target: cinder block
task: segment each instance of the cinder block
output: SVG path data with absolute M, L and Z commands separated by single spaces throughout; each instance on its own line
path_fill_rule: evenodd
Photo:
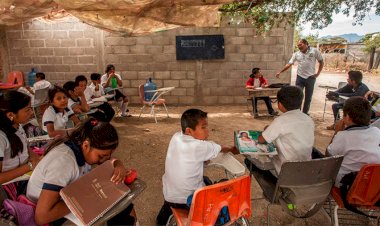
M 9 55 L 12 56 L 22 56 L 23 54 L 23 49 L 11 49 L 13 50 L 9 51 Z
M 6 38 L 13 40 L 16 39 L 20 39 L 22 38 L 22 34 L 21 31 L 8 31 L 10 30 L 6 31 Z
M 205 79 L 204 81 L 203 79 L 202 86 L 202 87 L 209 88 L 219 87 L 218 86 L 218 79 Z
M 247 102 L 247 96 L 243 95 L 241 96 L 234 96 L 234 104 L 246 104 Z
M 262 39 L 264 40 L 263 41 L 262 44 L 267 45 L 273 45 L 277 44 L 277 37 L 266 37 Z
M 149 45 L 151 45 L 153 42 L 151 37 L 147 36 L 139 36 L 141 37 L 136 37 L 136 44 Z
M 60 40 L 56 39 L 46 39 L 45 42 L 46 47 L 60 47 Z
M 228 78 L 233 79 L 239 79 L 247 77 L 250 73 L 250 72 L 248 69 L 247 71 L 241 70 L 236 70 L 234 71 L 230 71 L 226 74 L 228 74 Z
M 235 36 L 236 34 L 236 28 L 221 28 L 221 31 L 223 35 L 228 36 Z
M 237 48 L 237 52 L 240 53 L 251 53 L 252 51 L 252 46 L 250 45 L 237 45 L 236 48 Z
M 80 72 L 85 74 L 89 72 L 96 72 L 97 70 L 97 69 L 96 65 L 70 65 L 70 71 L 73 72 Z
M 235 87 L 235 80 L 233 79 L 222 79 L 218 81 L 219 87 Z
M 150 54 L 133 54 L 132 56 L 134 57 L 136 61 L 141 63 L 146 62 L 150 62 L 154 61 L 154 59 L 152 55 Z
M 274 54 L 262 54 L 262 61 L 276 61 L 276 55 Z
M 148 66 L 148 70 L 153 71 L 167 71 L 168 69 L 168 68 L 167 64 L 159 63 L 149 63 Z
M 22 34 L 22 38 L 29 39 L 38 39 L 42 38 L 40 37 L 40 33 L 43 33 L 39 31 L 25 30 L 24 30 Z
M 51 73 L 49 72 L 54 72 L 56 71 L 56 67 L 53 65 L 41 65 L 40 68 L 41 69 L 37 71 L 42 71 L 47 74 Z
M 146 80 L 144 79 L 140 79 L 136 80 L 130 80 L 131 84 L 130 83 L 131 87 L 136 87 L 136 88 L 140 86 L 141 85 L 146 83 Z
M 163 46 L 156 45 L 154 46 L 146 46 L 146 53 L 153 54 L 162 53 L 163 51 Z
M 232 61 L 243 62 L 245 57 L 245 54 L 238 54 L 230 53 L 232 54 L 227 54 L 227 57 L 226 57 L 228 61 Z
M 179 84 L 180 80 L 164 80 L 164 87 L 179 87 Z
M 187 71 L 187 79 L 195 79 L 196 74 L 195 71 Z
M 265 45 L 254 45 L 253 48 L 253 52 L 256 53 L 269 53 L 269 46 Z
M 86 55 L 99 55 L 100 53 L 99 49 L 95 48 L 84 48 L 85 54 Z
M 62 64 L 62 57 L 49 57 L 47 58 L 48 60 L 48 64 Z
M 282 28 L 273 28 L 272 30 L 271 28 L 270 35 L 271 36 L 276 36 L 276 37 L 280 36 L 284 36 L 284 29 Z
M 239 45 L 246 44 L 245 39 L 244 37 L 238 37 L 232 36 L 227 38 L 226 39 L 226 44 L 232 44 Z
M 136 71 L 140 71 L 147 70 L 147 63 L 132 63 L 134 64 L 130 64 L 127 66 L 129 70 Z
M 171 73 L 171 79 L 179 79 L 183 80 L 181 79 L 186 79 L 187 75 L 188 74 L 184 71 L 173 71 L 169 72 Z
M 195 96 L 195 92 L 194 88 L 186 88 L 186 95 L 191 96 Z
M 113 46 L 112 49 L 113 49 L 113 53 L 116 54 L 125 54 L 130 52 L 130 47 L 128 46 Z
M 230 44 L 226 45 L 225 46 L 225 54 L 236 53 L 237 53 L 237 46 L 239 45 L 235 45 Z
M 21 57 L 17 57 L 17 60 L 18 64 L 31 64 L 32 62 L 32 58 L 30 57 L 23 57 L 19 56 Z
M 92 56 L 78 56 L 79 64 L 95 64 L 94 59 L 94 57 Z
M 246 54 L 245 57 L 245 61 L 261 61 L 262 54 L 258 54 L 254 53 L 252 54 Z
M 269 49 L 269 53 L 280 54 L 284 54 L 284 46 L 278 45 L 277 45 L 273 46 L 273 47 Z
M 53 48 L 39 48 L 39 56 L 53 56 L 54 54 Z
M 194 103 L 194 97 L 192 96 L 179 96 L 178 101 L 179 104 L 186 104 L 190 105 Z
M 47 64 L 47 57 L 33 57 L 32 60 L 33 60 L 33 64 Z
M 69 56 L 69 48 L 54 48 L 55 57 L 56 56 Z
M 137 78 L 140 80 L 145 80 L 145 82 L 148 78 L 153 77 L 153 73 L 148 71 L 144 71 L 140 72 L 137 72 Z
M 181 67 L 179 63 L 177 62 L 168 62 L 167 64 L 166 62 L 167 69 L 170 71 L 176 71 L 181 70 Z
M 84 53 L 84 49 L 82 48 L 69 48 L 69 54 L 70 56 L 83 55 Z
M 59 46 L 64 47 L 76 47 L 76 44 L 74 39 L 64 39 L 62 40 L 61 41 L 61 45 Z
M 175 54 L 176 52 L 176 50 L 175 45 L 165 45 L 163 51 L 165 53 L 170 54 L 168 53 L 172 54 Z
M 67 39 L 68 37 L 67 31 L 54 31 L 53 34 L 53 39 Z
M 165 96 L 166 103 L 169 104 L 177 104 L 179 103 L 179 99 L 178 96 Z
M 104 42 L 106 46 L 121 45 L 125 45 L 129 46 L 132 45 L 136 45 L 136 38 L 134 37 L 130 37 L 126 38 L 122 37 L 106 37 L 104 41 Z
M 186 88 L 175 88 L 174 90 L 170 92 L 170 95 L 175 96 L 186 96 L 187 94 Z M 164 85 L 165 87 L 169 87 L 172 85 L 165 85 L 166 80 L 165 82 L 164 80 Z M 175 86 L 173 87 L 177 87 L 179 86 Z
M 233 104 L 234 102 L 234 97 L 232 96 L 219 96 L 218 99 L 218 103 L 223 104 Z
M 58 72 L 70 72 L 70 66 L 68 65 L 55 65 L 55 71 Z
M 83 31 L 81 30 L 70 30 L 69 33 L 69 38 L 72 39 L 83 38 Z
M 135 53 L 133 54 L 140 53 L 145 53 L 145 46 L 143 45 L 133 45 L 135 46 L 131 46 L 130 49 L 130 53 Z
M 195 85 L 195 81 L 193 80 L 180 80 L 180 87 L 191 88 L 189 87 L 194 87 Z
M 20 54 L 19 56 L 38 56 L 38 48 L 23 48 L 22 50 L 23 54 L 22 55 Z
M 236 29 L 237 35 L 238 36 L 251 36 L 255 35 L 254 29 L 253 27 L 251 28 L 240 28 Z
M 44 40 L 29 40 L 29 43 L 30 47 L 44 47 Z
M 206 97 L 202 97 L 202 100 L 205 105 L 214 105 L 218 103 L 218 96 L 208 96 Z
M 153 43 L 151 44 L 156 45 L 169 45 L 170 43 L 170 39 L 168 37 L 162 36 L 154 36 L 153 38 L 152 36 L 152 41 Z
M 81 39 L 76 39 L 76 43 L 78 47 L 89 47 L 93 46 L 92 43 L 92 39 L 84 38 L 79 38 Z
M 138 75 L 137 71 L 126 71 L 128 72 L 123 72 L 124 76 L 125 74 L 126 79 L 130 79 L 130 80 L 134 79 L 136 80 L 138 79 Z
M 20 40 L 14 40 L 11 45 L 12 47 L 12 49 L 20 49 L 24 48 L 29 47 L 29 43 L 28 40 L 18 39 Z
M 163 80 L 167 79 L 170 79 L 170 72 L 168 71 L 154 71 L 154 78 L 157 79 L 165 79 Z
M 69 65 L 74 64 L 78 64 L 78 57 L 72 57 L 69 56 L 61 58 L 63 59 L 63 64 L 67 64 Z
M 252 67 L 256 67 L 256 62 L 236 62 L 236 69 L 239 70 L 244 70 L 249 69 L 247 70 L 254 68 Z M 263 69 L 266 69 L 266 64 L 265 62 L 265 68 Z
M 153 55 L 153 57 L 154 61 L 159 62 L 170 62 L 175 61 L 175 55 L 173 54 L 157 54 Z
M 123 63 L 130 63 L 137 62 L 136 57 L 135 59 L 135 55 L 108 55 L 111 56 L 116 56 L 114 57 L 118 58 L 117 62 Z M 108 57 L 107 56 L 107 61 L 112 62 L 116 62 L 117 61 L 112 60 L 109 59 L 113 59 Z

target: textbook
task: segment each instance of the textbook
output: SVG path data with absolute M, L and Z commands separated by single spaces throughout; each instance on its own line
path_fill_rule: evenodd
M 106 213 L 130 192 L 130 189 L 123 183 L 116 184 L 110 181 L 114 168 L 111 161 L 108 160 L 67 186 L 60 190 L 60 195 L 72 213 L 80 220 L 83 225 L 90 225 L 92 224 Z
M 277 155 L 277 151 L 275 146 L 271 143 L 267 144 L 259 144 L 258 142 L 258 138 L 261 133 L 261 131 L 246 130 L 241 130 L 239 131 L 235 131 L 234 134 L 235 147 L 243 154 L 262 155 Z

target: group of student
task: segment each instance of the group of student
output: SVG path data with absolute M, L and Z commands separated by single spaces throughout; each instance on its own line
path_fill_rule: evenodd
M 64 216 L 71 212 L 60 197 L 59 193 L 61 189 L 77 179 L 91 169 L 91 165 L 100 164 L 111 158 L 115 169 L 111 181 L 122 184 L 128 172 L 122 162 L 110 156 L 116 149 L 119 142 L 117 131 L 109 122 L 112 118 L 114 113 L 110 106 L 104 107 L 105 103 L 98 107 L 103 115 L 94 114 L 80 123 L 75 113 L 86 112 L 86 98 L 85 93 L 90 93 L 90 97 L 95 96 L 97 91 L 101 96 L 103 91 L 111 81 L 106 78 L 118 76 L 114 73 L 114 67 L 112 66 L 107 68 L 103 86 L 100 81 L 100 74 L 91 74 L 92 86 L 87 86 L 87 79 L 83 76 L 77 76 L 75 81 L 66 82 L 63 87 L 49 85 L 48 81 L 44 81 L 44 73 L 36 73 L 37 81 L 33 88 L 28 88 L 29 96 L 21 91 L 9 91 L 0 96 L 0 174 L 1 194 L 5 193 L 16 201 L 20 195 L 25 195 L 34 204 L 35 212 L 35 223 L 39 225 L 47 224 L 54 225 L 60 225 L 64 220 Z M 42 119 L 44 129 L 51 137 L 55 137 L 54 141 L 48 144 L 45 148 L 43 156 L 39 156 L 30 149 L 27 142 L 27 137 L 23 127 L 33 116 L 31 105 L 33 92 L 40 88 L 39 83 L 46 84 L 42 88 L 50 87 L 48 94 L 51 105 L 45 110 Z M 132 203 L 130 206 L 107 222 L 108 225 L 135 225 L 136 218 Z M 121 102 L 121 108 L 126 107 L 127 97 L 120 92 L 115 92 L 116 98 Z M 65 130 L 65 125 L 70 118 L 77 126 L 69 130 Z M 29 180 L 17 180 L 30 171 L 34 171 Z M 116 81 L 120 86 L 121 79 L 119 75 Z

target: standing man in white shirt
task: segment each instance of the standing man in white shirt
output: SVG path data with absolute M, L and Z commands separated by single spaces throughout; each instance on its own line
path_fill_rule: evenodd
M 320 74 L 324 65 L 323 57 L 322 56 L 318 49 L 309 46 L 307 40 L 302 39 L 298 42 L 297 46 L 300 51 L 293 53 L 292 57 L 282 70 L 276 74 L 277 79 L 280 74 L 288 69 L 297 61 L 298 61 L 297 77 L 296 82 L 296 86 L 300 87 L 303 90 L 305 87 L 305 97 L 303 107 L 303 113 L 308 114 L 310 108 L 310 104 L 312 99 L 313 92 L 316 79 Z M 317 60 L 319 64 L 317 73 L 315 71 L 315 66 Z

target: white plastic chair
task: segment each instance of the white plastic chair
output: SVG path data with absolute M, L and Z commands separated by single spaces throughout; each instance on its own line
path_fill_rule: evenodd
M 48 104 L 49 100 L 48 99 L 48 95 L 49 87 L 45 87 L 47 88 L 39 89 L 35 90 L 34 99 L 33 103 L 31 105 L 32 109 L 33 109 L 34 116 L 37 120 L 37 117 L 36 108 L 46 104 Z
M 161 105 L 161 103 L 164 107 L 168 118 L 169 118 L 169 116 L 167 108 L 165 104 L 165 99 L 159 97 L 161 97 L 163 93 L 163 92 L 160 93 L 156 92 L 153 96 L 150 101 L 146 101 L 145 99 L 144 88 L 144 84 L 140 85 L 138 89 L 139 93 L 140 100 L 143 105 L 143 106 L 141 109 L 139 117 L 140 118 L 146 105 L 151 107 L 151 109 L 150 114 L 154 116 L 155 121 L 157 124 L 157 121 L 155 111 L 155 106 L 157 105 Z

